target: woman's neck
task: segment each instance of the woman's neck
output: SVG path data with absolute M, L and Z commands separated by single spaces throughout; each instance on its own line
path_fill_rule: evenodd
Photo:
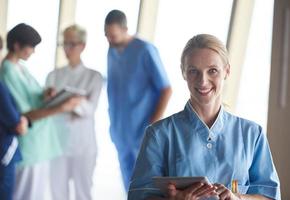
M 76 58 L 76 59 L 69 60 L 69 65 L 73 68 L 77 67 L 81 62 L 81 59 L 80 58 Z
M 216 103 L 216 102 L 211 104 L 205 105 L 201 105 L 196 103 L 191 100 L 191 102 L 190 100 L 192 106 L 195 111 L 208 127 L 211 128 L 211 127 L 214 123 L 218 115 L 221 105 L 221 103 Z
M 18 63 L 19 59 L 19 57 L 17 56 L 18 55 L 13 52 L 8 52 L 8 53 L 5 57 L 4 59 L 6 59 L 13 63 Z

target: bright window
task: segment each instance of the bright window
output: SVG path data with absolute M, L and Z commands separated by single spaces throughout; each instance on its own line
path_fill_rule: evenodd
M 268 100 L 269 92 L 270 72 L 271 58 L 272 30 L 273 11 L 274 5 L 274 0 L 256 0 L 255 2 L 254 9 L 249 37 L 247 50 L 241 78 L 240 87 L 236 112 L 243 117 L 253 120 L 262 125 L 265 130 L 267 126 Z
M 226 43 L 226 40 L 229 26 L 232 4 L 232 0 L 222 0 L 218 1 L 208 0 L 198 1 L 176 0 L 169 1 L 165 0 L 160 0 L 155 41 L 156 45 L 159 49 L 164 64 L 173 88 L 173 94 L 170 100 L 166 115 L 170 115 L 183 109 L 187 99 L 189 98 L 189 94 L 186 83 L 182 77 L 180 67 L 180 59 L 182 51 L 187 41 L 196 34 L 203 33 L 208 33 L 216 36 Z

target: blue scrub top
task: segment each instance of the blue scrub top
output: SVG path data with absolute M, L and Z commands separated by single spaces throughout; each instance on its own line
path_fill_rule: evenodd
M 210 130 L 194 111 L 188 101 L 184 110 L 152 125 L 146 129 L 146 133 L 136 164 L 130 187 L 128 200 L 145 199 L 150 196 L 163 196 L 156 188 L 155 190 L 152 181 L 152 177 L 157 176 L 207 176 L 211 183 L 220 183 L 231 189 L 231 184 L 232 180 L 238 180 L 238 189 L 241 194 L 258 194 L 263 195 L 272 199 L 280 199 L 280 183 L 273 162 L 266 136 L 259 125 L 251 121 L 234 116 L 227 112 L 221 108 L 218 117 Z
M 150 118 L 153 114 L 156 108 L 161 92 L 161 90 L 169 86 L 169 82 L 158 52 L 156 48 L 151 44 L 135 37 L 121 53 L 116 48 L 109 48 L 108 55 L 108 85 L 107 90 L 108 94 L 110 123 L 110 131 L 113 142 L 116 144 L 118 149 L 122 151 L 122 149 L 127 147 L 139 149 L 144 133 L 145 128 L 149 124 Z
M 3 156 L 6 154 L 8 149 L 11 144 L 14 137 L 16 137 L 17 133 L 15 130 L 18 123 L 19 123 L 20 119 L 20 114 L 17 109 L 16 104 L 7 87 L 1 82 L 0 83 L 0 160 L 2 160 Z M 20 153 L 18 147 L 12 158 L 12 161 L 19 161 L 21 158 Z

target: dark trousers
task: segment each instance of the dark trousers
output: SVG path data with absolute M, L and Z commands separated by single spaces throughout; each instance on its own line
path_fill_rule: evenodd
M 15 165 L 16 163 L 12 160 L 9 164 L 8 166 L 3 166 L 5 165 L 0 164 L 0 199 L 3 200 L 12 200 L 13 192 L 15 177 Z

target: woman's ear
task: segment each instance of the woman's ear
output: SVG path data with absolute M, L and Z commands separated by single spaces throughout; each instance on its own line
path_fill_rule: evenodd
M 182 76 L 185 81 L 187 80 L 186 77 L 186 73 L 182 68 L 181 66 L 181 68 Z
M 182 75 L 184 80 L 186 81 L 187 80 L 186 75 L 183 71 Z
M 13 50 L 14 52 L 19 50 L 20 48 L 20 46 L 18 42 L 15 42 L 13 45 Z
M 227 64 L 225 67 L 225 73 L 226 71 L 224 79 L 225 81 L 227 78 L 230 74 L 230 64 Z
M 85 49 L 86 45 L 86 43 L 81 43 L 81 51 L 83 51 Z

